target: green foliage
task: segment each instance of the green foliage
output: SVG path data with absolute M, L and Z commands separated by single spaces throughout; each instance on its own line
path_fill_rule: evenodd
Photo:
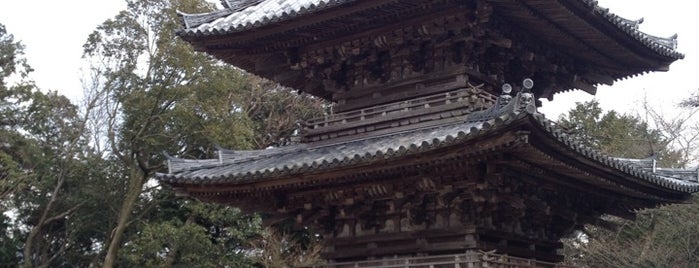
M 19 147 L 28 142 L 17 130 L 22 119 L 26 113 L 26 104 L 30 98 L 33 84 L 22 80 L 18 84 L 8 85 L 6 79 L 19 75 L 23 78 L 31 71 L 23 57 L 23 47 L 20 43 L 15 41 L 13 35 L 7 33 L 4 25 L 0 23 L 0 201 L 4 200 L 11 194 L 21 188 L 27 177 L 21 166 L 24 152 Z M 4 208 L 1 203 L 0 208 Z
M 78 262 L 85 262 L 85 258 L 94 255 L 92 235 L 97 230 L 78 224 L 82 222 L 93 222 L 90 216 L 91 210 L 104 204 L 91 199 L 96 194 L 86 190 L 100 188 L 104 174 L 94 168 L 104 164 L 104 160 L 91 154 L 83 135 L 84 120 L 78 113 L 78 108 L 70 103 L 66 98 L 53 92 L 46 94 L 36 91 L 31 95 L 31 102 L 26 105 L 26 115 L 19 125 L 27 142 L 14 144 L 17 151 L 22 152 L 21 163 L 22 171 L 29 176 L 21 191 L 14 193 L 8 203 L 15 210 L 17 220 L 22 226 L 16 226 L 19 230 L 27 229 L 21 234 L 25 237 L 23 255 L 29 257 L 24 259 L 27 266 L 39 266 L 51 263 L 57 266 L 67 265 Z M 101 233 L 107 231 L 97 226 L 93 226 Z
M 21 251 L 22 242 L 18 239 L 21 235 L 15 227 L 10 218 L 4 214 L 0 214 L 0 267 L 10 267 L 15 266 L 19 263 L 20 259 L 17 253 Z
M 8 33 L 4 25 L 0 22 L 0 92 L 6 91 L 6 81 L 4 80 L 14 75 L 18 75 L 22 78 L 25 78 L 32 70 L 27 64 L 23 56 L 24 46 L 20 43 L 15 41 L 13 35 Z
M 213 204 L 179 200 L 169 204 L 163 204 L 166 210 L 171 210 L 173 205 L 182 206 L 174 212 L 181 216 L 164 221 L 152 220 L 141 229 L 136 237 L 122 249 L 122 262 L 119 266 L 158 267 L 168 266 L 189 267 L 250 267 L 251 263 L 247 260 L 241 245 L 259 231 L 260 225 L 259 218 L 244 215 L 234 208 Z
M 22 136 L 16 129 L 18 122 L 20 109 L 19 105 L 25 101 L 24 96 L 17 96 L 21 91 L 7 85 L 6 79 L 17 72 L 16 67 L 20 61 L 23 48 L 19 43 L 14 41 L 13 35 L 7 33 L 4 25 L 0 23 L 0 266 L 9 267 L 19 263 L 18 251 L 20 252 L 22 243 L 18 238 L 17 229 L 14 225 L 11 218 L 4 214 L 8 209 L 9 205 L 8 200 L 13 194 L 20 191 L 28 180 L 29 175 L 22 167 L 26 152 L 22 150 L 29 141 Z
M 4 130 L 0 130 L 0 134 L 3 138 L 0 145 L 0 201 L 6 201 L 12 194 L 25 187 L 28 179 L 31 175 L 25 170 L 24 171 L 22 166 L 28 164 L 24 161 L 25 157 L 27 148 L 32 148 L 26 144 L 30 142 L 17 133 Z M 4 202 L 0 204 L 0 208 L 4 208 L 5 206 Z
M 570 130 L 577 140 L 588 147 L 594 148 L 610 156 L 628 158 L 636 158 L 657 157 L 660 166 L 669 167 L 675 167 L 682 161 L 680 153 L 669 147 L 668 142 L 659 130 L 653 129 L 643 120 L 635 116 L 624 114 L 620 114 L 614 111 L 603 113 L 597 101 L 579 103 L 565 115 L 560 118 L 558 123 L 563 127 Z
M 0 129 L 2 139 L 0 149 L 1 208 L 5 211 L 11 211 L 12 218 L 3 218 L 3 243 L 3 263 L 17 263 L 23 255 L 22 261 L 28 266 L 38 266 L 52 264 L 57 267 L 74 263 L 86 263 L 85 259 L 94 254 L 92 237 L 86 237 L 94 229 L 76 223 L 83 222 L 93 222 L 85 205 L 89 200 L 91 205 L 102 206 L 103 204 L 88 199 L 96 194 L 85 190 L 98 188 L 101 181 L 94 177 L 101 172 L 91 169 L 106 161 L 91 154 L 84 136 L 84 118 L 79 115 L 78 108 L 66 98 L 54 92 L 45 93 L 36 88 L 31 81 L 21 81 L 3 88 L 2 111 L 4 125 Z M 103 234 L 107 231 L 103 230 L 96 231 Z

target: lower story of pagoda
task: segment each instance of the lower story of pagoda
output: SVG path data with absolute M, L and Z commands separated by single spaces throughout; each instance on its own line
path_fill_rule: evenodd
M 428 229 L 408 231 L 385 231 L 375 234 L 360 236 L 339 237 L 325 240 L 325 249 L 322 256 L 326 259 L 338 262 L 361 261 L 369 259 L 402 258 L 433 256 L 440 256 L 473 252 L 493 252 L 539 260 L 554 262 L 562 261 L 562 257 L 557 254 L 557 250 L 563 245 L 559 242 L 531 239 L 524 236 L 495 230 L 480 230 L 474 226 L 462 227 L 440 228 L 438 224 L 432 229 Z
M 439 257 L 453 258 L 456 263 L 462 258 L 475 258 L 482 262 L 467 267 L 499 267 L 480 265 L 493 256 L 525 260 L 533 265 L 516 264 L 502 267 L 557 267 L 563 260 L 561 238 L 573 235 L 587 224 L 614 227 L 600 217 L 609 214 L 632 219 L 635 209 L 651 207 L 681 199 L 686 195 L 632 177 L 617 160 L 604 165 L 550 140 L 549 133 L 533 127 L 530 118 L 524 118 L 518 122 L 460 141 L 459 137 L 420 143 L 389 150 L 375 160 L 362 162 L 362 157 L 329 159 L 328 154 L 344 155 L 357 149 L 351 144 L 341 144 L 334 152 L 325 147 L 313 149 L 322 152 L 322 165 L 298 165 L 307 170 L 296 175 L 268 175 L 263 181 L 253 176 L 226 184 L 179 184 L 177 190 L 199 200 L 234 205 L 246 211 L 262 212 L 265 224 L 292 223 L 299 228 L 308 229 L 321 236 L 324 248 L 321 255 L 330 265 L 351 262 L 357 264 L 383 260 L 414 260 Z M 376 140 L 355 145 L 362 148 L 380 145 L 389 141 Z M 389 139 L 395 141 L 423 135 L 422 131 Z M 442 129 L 424 131 L 428 135 L 439 134 Z M 422 266 L 375 266 L 358 267 L 426 267 Z M 291 173 L 295 169 L 283 169 L 279 174 Z M 248 165 L 258 165 L 253 158 Z M 287 155 L 298 156 L 292 152 L 283 152 Z M 310 152 L 305 152 L 301 157 L 309 157 Z
M 574 268 L 574 266 L 553 262 L 541 261 L 533 259 L 510 256 L 505 254 L 499 254 L 494 251 L 477 251 L 467 250 L 465 253 L 411 257 L 393 257 L 361 261 L 339 262 L 299 266 L 297 268 L 354 268 L 359 267 L 372 268 L 376 267 L 387 268 L 493 268 Z
M 558 251 L 564 246 L 559 240 L 587 224 L 599 224 L 600 211 L 609 211 L 616 203 L 614 197 L 595 194 L 547 182 L 539 176 L 547 175 L 547 179 L 567 180 L 566 176 L 557 174 L 530 175 L 540 171 L 532 169 L 523 172 L 526 166 L 516 167 L 512 159 L 505 161 L 506 155 L 489 157 L 482 155 L 478 161 L 446 161 L 399 170 L 384 171 L 380 174 L 372 174 L 370 181 L 335 185 L 330 188 L 322 187 L 278 195 L 274 198 L 278 211 L 267 222 L 291 218 L 299 228 L 309 227 L 323 237 L 323 258 L 331 263 L 360 262 L 375 260 L 422 258 L 486 252 L 548 263 L 558 263 L 564 260 Z M 261 202 L 255 204 L 270 207 Z
M 557 253 L 562 246 L 560 238 L 582 224 L 584 216 L 568 212 L 563 206 L 571 201 L 566 198 L 557 199 L 540 198 L 546 190 L 535 187 L 513 177 L 499 175 L 488 180 L 455 179 L 448 176 L 413 178 L 404 178 L 393 183 L 365 185 L 360 191 L 345 189 L 327 192 L 323 201 L 305 203 L 304 207 L 289 211 L 298 226 L 310 225 L 323 236 L 324 248 L 322 258 L 335 262 L 360 261 L 387 258 L 404 258 L 456 254 L 482 251 L 551 262 L 560 262 L 564 258 Z M 538 197 L 530 191 L 541 191 Z

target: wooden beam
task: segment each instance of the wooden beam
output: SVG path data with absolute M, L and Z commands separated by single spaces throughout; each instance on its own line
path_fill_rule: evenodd
M 614 78 L 610 76 L 601 74 L 590 73 L 583 76 L 586 78 L 601 84 L 610 85 L 610 86 L 614 84 Z
M 596 94 L 597 88 L 596 86 L 580 80 L 576 80 L 578 81 L 573 81 L 571 84 L 573 87 L 584 91 L 592 95 L 594 95 Z

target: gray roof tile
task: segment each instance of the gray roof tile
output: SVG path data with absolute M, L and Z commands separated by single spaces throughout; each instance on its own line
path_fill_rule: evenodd
M 310 147 L 304 144 L 294 145 L 286 147 L 263 150 L 258 153 L 240 152 L 248 156 L 212 166 L 207 162 L 203 162 L 200 166 L 193 165 L 175 171 L 170 174 L 160 174 L 165 180 L 174 182 L 182 179 L 186 180 L 190 178 L 203 181 L 208 181 L 221 176 L 234 180 L 252 176 L 267 175 L 298 171 L 304 167 L 312 167 L 316 168 L 329 167 L 374 159 L 381 159 L 390 158 L 410 152 L 415 152 L 428 149 L 445 144 L 453 143 L 456 139 L 464 139 L 468 136 L 473 136 L 489 128 L 481 122 L 462 123 L 399 133 L 315 147 Z M 178 159 L 174 161 L 182 161 Z
M 353 2 L 355 0 L 266 0 L 241 10 L 229 14 L 223 13 L 217 18 L 212 18 L 207 22 L 195 19 L 203 16 L 205 14 L 186 14 L 182 13 L 183 18 L 187 27 L 183 33 L 186 35 L 209 35 L 236 32 L 258 27 L 272 23 L 290 19 L 308 13 L 317 12 L 321 10 L 349 2 Z

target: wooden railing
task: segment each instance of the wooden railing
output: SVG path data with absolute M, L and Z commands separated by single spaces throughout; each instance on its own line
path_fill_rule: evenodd
M 480 251 L 476 252 L 462 254 L 418 257 L 410 257 L 351 262 L 324 264 L 319 265 L 301 266 L 307 268 L 348 268 L 363 267 L 367 268 L 372 267 L 397 268 L 572 268 L 575 266 L 516 257 Z
M 436 124 L 443 121 L 452 120 L 456 117 L 463 116 L 473 111 L 484 109 L 491 106 L 495 100 L 494 96 L 475 87 L 469 87 L 447 92 L 381 105 L 334 114 L 319 118 L 308 120 L 305 124 L 302 133 L 304 141 L 309 142 L 353 135 L 359 133 L 366 135 L 371 135 L 390 128 L 396 130 L 406 130 L 407 128 L 424 126 L 428 124 Z
M 409 100 L 344 112 L 330 115 L 320 118 L 311 119 L 306 122 L 306 126 L 311 129 L 358 121 L 385 116 L 391 114 L 428 108 L 444 105 L 452 103 L 468 101 L 473 102 L 493 103 L 496 98 L 492 95 L 473 88 L 465 88 L 460 90 L 437 94 Z

